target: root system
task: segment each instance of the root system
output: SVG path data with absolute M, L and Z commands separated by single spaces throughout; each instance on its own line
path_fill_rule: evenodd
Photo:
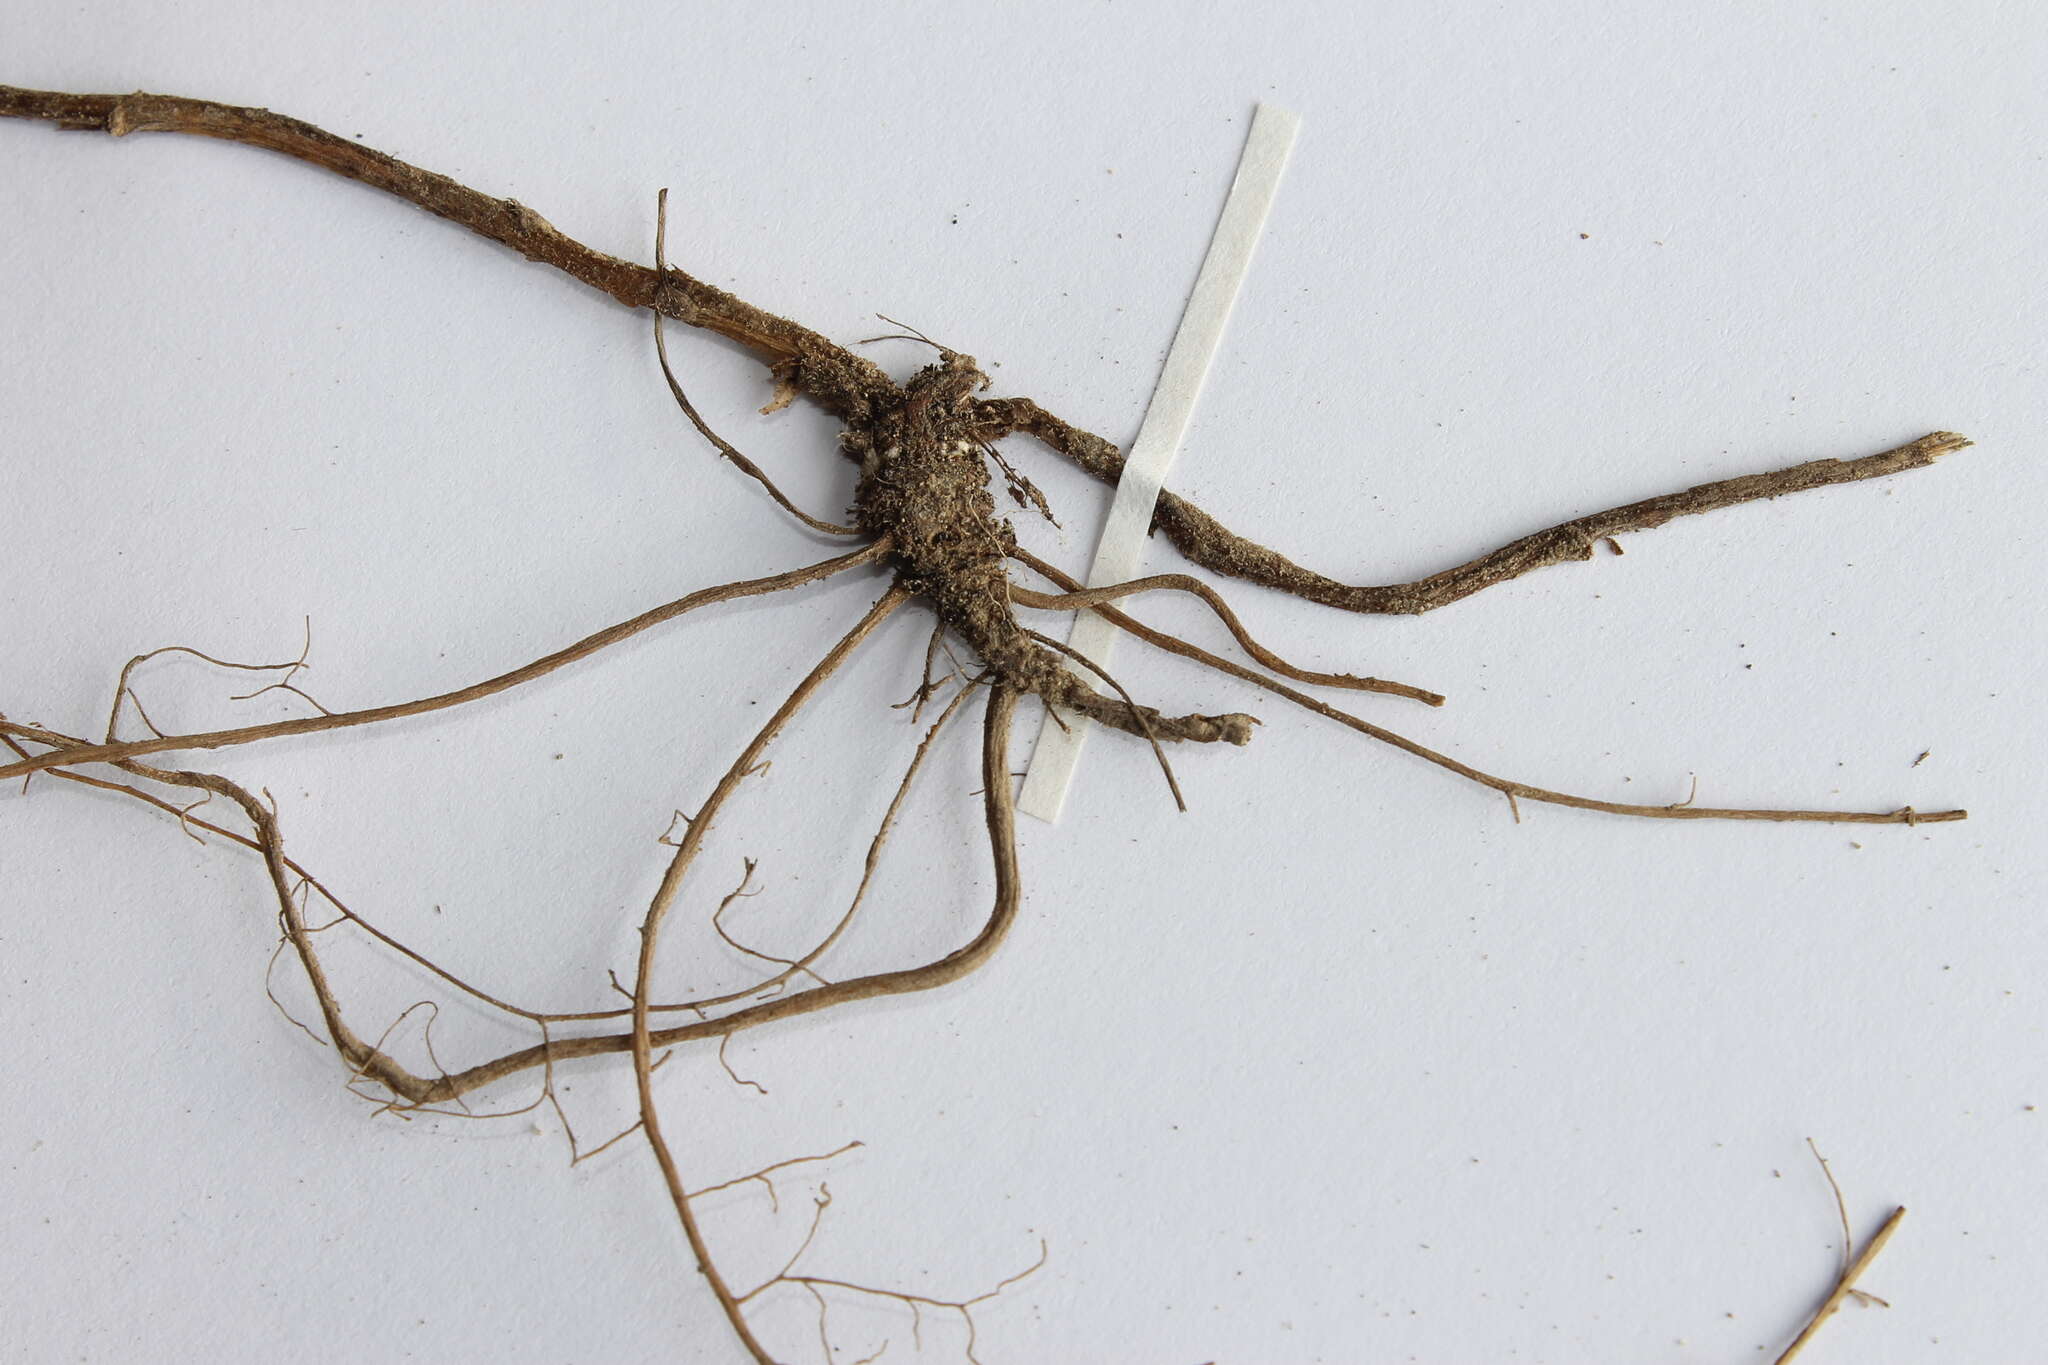
M 653 315 L 663 372 L 685 417 L 802 526 L 854 543 L 848 552 L 777 575 L 709 587 L 599 630 L 517 669 L 432 697 L 202 733 L 163 733 L 141 704 L 122 670 L 106 732 L 84 737 L 0 717 L 0 739 L 12 753 L 0 779 L 54 778 L 121 794 L 256 853 L 271 887 L 284 950 L 303 971 L 320 1016 L 305 1027 L 333 1047 L 351 1082 L 395 1111 L 440 1111 L 520 1075 L 539 1074 L 542 1103 L 554 1104 L 553 1069 L 574 1058 L 617 1054 L 629 1061 L 638 1091 L 638 1134 L 651 1148 L 696 1266 L 753 1360 L 775 1359 L 756 1336 L 749 1312 L 775 1289 L 812 1297 L 826 1359 L 834 1358 L 828 1294 L 895 1300 L 919 1335 L 934 1314 L 965 1323 L 967 1358 L 975 1359 L 974 1309 L 1035 1268 L 1023 1269 L 978 1294 L 940 1299 L 808 1272 L 802 1265 L 832 1198 L 819 1182 L 808 1236 L 775 1276 L 750 1285 L 730 1281 L 697 1219 L 697 1200 L 746 1181 L 774 1190 L 796 1158 L 705 1189 L 691 1189 L 678 1166 L 653 1079 L 663 1050 L 693 1043 L 721 1049 L 736 1032 L 883 996 L 934 990 L 977 969 L 1012 930 L 1022 890 L 1015 848 L 1010 739 L 1020 700 L 1034 696 L 1054 717 L 1083 716 L 1152 745 L 1171 783 L 1170 753 L 1183 745 L 1249 744 L 1257 722 L 1245 713 L 1160 710 L 1133 697 L 1093 664 L 1020 621 L 1018 612 L 1098 612 L 1130 635 L 1498 793 L 1517 809 L 1527 801 L 1658 820 L 1756 820 L 1908 825 L 1964 819 L 1963 810 L 1828 810 L 1633 804 L 1568 793 L 1483 771 L 1301 690 L 1306 687 L 1376 693 L 1434 707 L 1444 697 L 1419 685 L 1298 668 L 1257 642 L 1213 586 L 1183 573 L 1088 589 L 1021 547 L 993 492 L 998 479 L 1021 509 L 1051 516 L 1046 498 L 997 449 L 1007 437 L 1025 436 L 1107 484 L 1122 471 L 1118 448 L 1025 397 L 997 396 L 973 357 L 938 345 L 931 363 L 901 382 L 851 350 L 670 266 L 659 238 L 651 266 L 607 256 L 566 237 L 535 212 L 312 126 L 265 110 L 157 95 L 76 95 L 0 87 L 0 115 L 107 134 L 180 133 L 222 139 L 290 156 L 389 193 Z M 273 804 L 225 776 L 153 760 L 395 720 L 462 705 L 518 687 L 696 610 L 743 597 L 793 591 L 861 566 L 885 566 L 890 584 L 743 745 L 702 803 L 672 824 L 668 866 L 641 922 L 638 962 L 616 998 L 573 1013 L 538 1011 L 446 970 L 363 917 L 288 854 Z M 665 924 L 712 828 L 783 729 L 886 618 L 916 600 L 938 618 L 915 706 L 939 708 L 868 849 L 860 888 L 838 920 L 803 951 L 771 954 L 714 925 L 760 971 L 746 988 L 695 998 L 659 999 L 653 985 Z M 1352 613 L 1426 613 L 1534 571 L 1590 558 L 1594 545 L 1719 508 L 1924 468 L 1970 442 L 1939 430 L 1889 450 L 1712 482 L 1571 520 L 1410 582 L 1356 586 L 1299 565 L 1167 492 L 1153 524 L 1194 567 Z M 995 892 L 976 931 L 949 951 L 891 970 L 836 977 L 825 961 L 855 919 L 904 798 L 935 738 L 975 700 L 981 700 L 981 798 Z M 853 505 L 841 520 L 800 509 L 698 413 L 672 369 L 664 320 L 716 333 L 760 359 L 773 386 L 771 408 L 802 397 L 840 421 L 839 453 L 859 470 Z M 321 957 L 320 932 L 342 922 L 528 1031 L 530 1042 L 455 1071 L 409 1069 L 344 1008 Z M 1136 622 L 1113 604 L 1138 592 L 1191 593 L 1217 614 L 1252 663 L 1237 662 Z M 251 666 L 265 686 L 297 692 L 298 661 Z M 1823 1321 L 1891 1230 L 1888 1223 L 1813 1322 Z M 929 667 L 944 653 L 972 660 L 948 679 L 932 680 Z M 147 733 L 122 737 L 123 720 L 132 714 Z

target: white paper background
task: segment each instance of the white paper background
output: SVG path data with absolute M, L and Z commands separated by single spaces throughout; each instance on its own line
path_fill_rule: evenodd
M 765 1099 L 692 1054 L 661 1073 L 678 1158 L 697 1184 L 860 1137 L 806 1269 L 946 1296 L 975 1294 L 1051 1247 L 1045 1270 L 979 1312 L 985 1361 L 1756 1361 L 1780 1349 L 1833 1274 L 1836 1213 L 1802 1138 L 1833 1156 L 1860 1237 L 1896 1202 L 1914 1210 L 1867 1283 L 1895 1307 L 1842 1313 L 1810 1360 L 2024 1360 L 2037 1354 L 2048 1136 L 2039 703 L 2045 24 L 2014 5 L 1034 6 L 358 7 L 313 19 L 261 7 L 13 4 L 0 16 L 0 79 L 34 87 L 175 92 L 275 107 L 527 204 L 596 248 L 647 259 L 657 186 L 672 186 L 671 254 L 685 269 L 848 341 L 886 312 L 982 358 L 999 385 L 1128 441 L 1208 237 L 1255 99 L 1298 109 L 1307 129 L 1173 484 L 1233 526 L 1356 582 L 1416 576 L 1563 517 L 1697 482 L 1961 429 L 1980 444 L 1930 471 L 1684 522 L 1417 620 L 1348 618 L 1240 586 L 1230 593 L 1264 639 L 1311 667 L 1366 670 L 1448 692 L 1442 712 L 1369 697 L 1360 710 L 1492 770 L 1619 799 L 1724 803 L 1970 806 L 1969 823 L 1914 829 L 1650 824 L 1505 803 L 1236 684 L 1125 648 L 1122 681 L 1170 709 L 1251 709 L 1267 722 L 1249 750 L 1179 755 L 1193 810 L 1177 816 L 1141 744 L 1092 744 L 1062 826 L 1024 828 L 1025 912 L 996 962 L 959 986 L 742 1036 L 729 1057 Z M 466 683 L 696 587 L 825 555 L 681 424 L 657 378 L 645 318 L 379 195 L 247 148 L 0 125 L 5 523 L 0 710 L 77 732 L 98 727 L 120 662 L 171 641 L 230 657 L 290 657 L 310 614 L 316 696 L 357 707 Z M 44 781 L 0 797 L 0 1003 L 10 1096 L 0 1116 L 1 1343 L 15 1360 L 737 1361 L 637 1141 L 571 1171 L 552 1116 L 479 1124 L 377 1117 L 262 994 L 272 914 L 254 861 L 131 804 Z M 472 712 L 213 755 L 202 762 L 274 792 L 292 851 L 360 909 L 506 994 L 567 1009 L 603 1001 L 660 867 L 668 811 L 695 805 L 756 720 L 879 590 L 871 576 L 703 614 Z M 835 910 L 900 764 L 925 623 L 905 614 L 836 682 L 721 829 L 699 890 L 715 896 L 754 855 L 765 890 L 734 921 L 784 943 Z M 894 844 L 856 963 L 915 960 L 959 941 L 986 902 L 966 726 Z M 676 356 L 702 411 L 811 507 L 843 506 L 851 476 L 815 411 L 763 416 L 760 367 L 721 342 L 681 332 Z M 774 1221 L 757 1190 L 717 1204 L 709 1229 L 736 1282 L 770 1273 L 802 1233 L 803 1181 Z M 840 1358 L 958 1360 L 957 1327 L 837 1300 Z M 142 680 L 162 722 L 187 727 L 288 713 L 201 669 L 167 662 Z M 1108 496 L 1016 441 L 1066 525 L 1032 540 L 1078 571 Z M 337 946 L 351 1009 L 388 1019 L 424 988 Z M 568 1074 L 570 1115 L 600 1137 L 630 1103 L 616 1067 Z M 819 1359 L 811 1305 L 764 1300 L 761 1331 L 792 1362 Z M 451 1066 L 523 1039 L 452 1010 L 435 1033 Z M 665 959 L 677 988 L 718 959 L 683 925 Z M 1201 615 L 1161 601 L 1145 614 L 1217 645 Z M 918 347 L 875 348 L 901 374 Z

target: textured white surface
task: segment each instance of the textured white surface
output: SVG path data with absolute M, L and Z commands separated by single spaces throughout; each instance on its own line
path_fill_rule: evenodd
M 741 1038 L 728 1059 L 772 1094 L 737 1089 L 700 1053 L 661 1072 L 681 1164 L 699 1182 L 857 1137 L 811 1267 L 944 1294 L 977 1292 L 1051 1245 L 1048 1267 L 981 1313 L 985 1362 L 1719 1362 L 1770 1358 L 1832 1273 L 1835 1212 L 1801 1139 L 1833 1157 L 1860 1232 L 1898 1201 L 1914 1210 L 1868 1284 L 1895 1307 L 1840 1314 L 1811 1365 L 2035 1359 L 2048 1201 L 2048 853 L 2039 834 L 2048 391 L 2040 367 L 2048 213 L 2043 20 L 2017 5 L 865 6 L 352 6 L 346 23 L 287 6 L 0 7 L 0 80 L 76 90 L 165 89 L 276 107 L 529 204 L 583 241 L 646 260 L 662 184 L 677 264 L 842 340 L 873 335 L 880 310 L 980 358 L 998 382 L 1122 443 L 1135 431 L 1256 99 L 1299 110 L 1308 130 L 1176 470 L 1175 490 L 1303 563 L 1360 582 L 1417 576 L 1564 517 L 1693 483 L 1956 428 L 1980 444 L 1926 472 L 1682 522 L 1416 620 L 1351 618 L 1225 582 L 1254 632 L 1301 662 L 1437 687 L 1444 709 L 1363 697 L 1362 713 L 1498 771 L 1603 795 L 1726 800 L 1971 807 L 1969 823 L 1911 830 L 1660 826 L 1505 804 L 1230 681 L 1131 648 L 1118 677 L 1154 705 L 1259 714 L 1249 748 L 1178 755 L 1192 810 L 1176 816 L 1143 744 L 1099 735 L 1061 826 L 1021 830 L 1027 902 L 1004 952 L 958 987 Z M 462 683 L 699 586 L 828 554 L 701 446 L 663 392 L 644 318 L 361 188 L 244 148 L 0 125 L 1 711 L 90 730 L 126 657 L 177 640 L 229 657 L 289 657 L 313 617 L 312 691 L 334 707 Z M 262 996 L 272 919 L 256 867 L 130 805 L 44 782 L 0 792 L 1 1354 L 40 1360 L 734 1361 L 638 1144 L 570 1170 L 550 1114 L 486 1124 L 378 1118 Z M 273 791 L 292 850 L 364 911 L 508 993 L 569 1008 L 613 999 L 674 807 L 694 807 L 756 720 L 881 589 L 867 578 L 689 620 L 474 713 L 198 758 Z M 907 718 L 928 622 L 905 614 L 850 666 L 731 813 L 663 955 L 677 977 L 738 967 L 689 930 L 753 855 L 763 890 L 732 922 L 779 945 L 835 912 L 914 734 Z M 908 961 L 957 943 L 986 903 L 967 729 L 941 753 L 885 865 L 859 960 Z M 698 406 L 810 508 L 843 507 L 852 481 L 827 421 L 800 405 L 769 418 L 759 365 L 679 328 L 675 355 Z M 1033 547 L 1078 572 L 1109 497 L 1024 441 L 1009 443 L 1068 527 Z M 712 1235 L 742 1281 L 777 1265 L 801 1231 L 752 1191 L 721 1207 Z M 142 680 L 166 724 L 237 715 L 239 684 L 167 662 Z M 834 1306 L 849 1358 L 916 1359 L 902 1317 Z M 346 1003 L 388 1019 L 426 985 L 344 952 Z M 631 1085 L 595 1066 L 566 1077 L 579 1131 L 605 1136 Z M 447 1010 L 434 1035 L 451 1066 L 522 1038 L 479 1014 Z M 765 1331 L 801 1365 L 817 1361 L 807 1302 L 768 1305 Z M 1148 601 L 1146 619 L 1230 649 L 1200 612 Z M 957 1362 L 958 1339 L 928 1322 L 926 1360 Z M 900 342 L 871 352 L 900 374 L 927 358 Z
M 1257 108 L 1226 201 L 1136 437 L 1131 443 L 1086 583 L 1092 587 L 1107 586 L 1139 577 L 1156 502 L 1193 416 L 1202 387 L 1221 344 L 1299 130 L 1299 118 L 1284 110 L 1263 104 Z M 1044 717 L 1017 805 L 1020 812 L 1054 823 L 1059 818 L 1091 724 L 1085 716 L 1070 716 L 1057 723 Z M 1104 670 L 1110 668 L 1118 630 L 1108 619 L 1086 611 L 1077 616 L 1067 642 L 1071 649 Z

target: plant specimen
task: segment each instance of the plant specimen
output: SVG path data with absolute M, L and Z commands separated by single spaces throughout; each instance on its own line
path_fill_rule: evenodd
M 388 192 L 652 314 L 664 371 L 681 411 L 714 447 L 803 525 L 856 547 L 803 568 L 704 589 L 601 630 L 517 669 L 436 696 L 195 734 L 160 732 L 129 684 L 137 659 L 120 673 L 105 734 L 95 738 L 0 718 L 0 736 L 14 752 L 0 778 L 48 777 L 119 792 L 259 854 L 274 896 L 285 949 L 298 961 L 319 1009 L 318 1034 L 333 1045 L 352 1081 L 398 1112 L 437 1111 L 517 1077 L 537 1077 L 551 1105 L 555 1068 L 584 1057 L 627 1058 L 639 1095 L 639 1123 L 695 1262 L 744 1348 L 761 1362 L 775 1358 L 756 1336 L 748 1309 L 770 1289 L 801 1290 L 817 1299 L 822 1333 L 828 1290 L 883 1295 L 920 1314 L 954 1313 L 965 1321 L 972 1356 L 974 1298 L 941 1301 L 810 1274 L 797 1268 L 809 1241 L 774 1275 L 750 1285 L 730 1282 L 700 1227 L 693 1190 L 674 1159 L 652 1083 L 661 1050 L 694 1043 L 721 1047 L 735 1032 L 879 997 L 933 990 L 986 962 L 1014 925 L 1022 891 L 1015 849 L 1009 739 L 1020 699 L 1035 696 L 1053 717 L 1084 716 L 1150 746 L 1171 786 L 1170 745 L 1250 742 L 1256 721 L 1243 713 L 1173 713 L 1144 704 L 1101 670 L 1019 616 L 1019 610 L 1099 613 L 1144 642 L 1261 688 L 1337 724 L 1499 793 L 1517 810 L 1527 801 L 1643 818 L 1906 824 L 1963 819 L 1963 811 L 1834 811 L 1624 803 L 1565 793 L 1482 771 L 1323 701 L 1303 687 L 1382 693 L 1433 706 L 1444 699 L 1414 684 L 1297 668 L 1257 642 L 1212 585 L 1182 573 L 1089 589 L 1022 548 L 997 503 L 996 482 L 1025 515 L 1052 515 L 1048 500 L 1000 449 L 1003 439 L 1023 434 L 1105 483 L 1121 473 L 1120 451 L 1028 398 L 997 396 L 973 357 L 933 342 L 935 360 L 900 383 L 861 355 L 670 266 L 659 233 L 652 267 L 607 256 L 569 239 L 531 210 L 272 112 L 157 95 L 71 95 L 0 87 L 0 114 L 109 133 L 182 132 L 276 150 Z M 502 693 L 704 606 L 792 589 L 862 568 L 886 571 L 888 586 L 751 736 L 699 805 L 671 828 L 672 857 L 640 925 L 638 962 L 617 998 L 571 1013 L 536 1010 L 456 976 L 378 928 L 287 854 L 275 807 L 261 794 L 216 773 L 167 765 L 155 755 L 230 747 L 421 715 Z M 746 987 L 683 999 L 660 998 L 653 983 L 665 925 L 713 827 L 791 720 L 884 620 L 916 601 L 936 617 L 915 708 L 937 714 L 866 853 L 870 876 L 932 740 L 974 701 L 983 701 L 980 794 L 995 892 L 977 931 L 926 961 L 843 976 L 829 960 L 860 911 L 867 880 L 835 924 L 800 954 L 774 956 L 713 927 L 761 969 Z M 1348 612 L 1419 615 L 1538 569 L 1590 558 L 1596 545 L 1685 515 L 1923 467 L 1969 443 L 1936 431 L 1889 451 L 1726 479 L 1577 518 L 1411 582 L 1352 586 L 1296 564 L 1169 493 L 1161 497 L 1154 524 L 1195 566 Z M 670 365 L 663 319 L 716 332 L 762 360 L 775 385 L 771 408 L 804 398 L 843 423 L 839 452 L 860 471 L 852 509 L 834 517 L 799 508 L 694 408 Z M 453 1072 L 405 1066 L 366 1021 L 349 1015 L 322 956 L 321 932 L 345 923 L 451 988 L 522 1023 L 531 1041 Z M 1136 622 L 1114 604 L 1148 590 L 1191 594 L 1212 609 L 1257 668 Z M 168 786 L 235 807 L 247 830 L 219 823 L 162 793 Z M 271 687 L 294 691 L 301 658 L 265 670 Z M 944 658 L 964 658 L 946 678 L 933 675 Z M 1021 570 L 1037 576 L 1041 588 L 1011 580 Z

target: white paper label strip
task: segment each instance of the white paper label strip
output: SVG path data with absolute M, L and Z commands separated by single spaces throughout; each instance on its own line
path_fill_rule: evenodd
M 1140 428 L 1125 463 L 1088 580 L 1089 586 L 1105 586 L 1137 577 L 1156 502 L 1169 467 L 1178 452 L 1267 219 L 1301 122 L 1296 115 L 1262 103 L 1257 107 L 1233 183 Z M 1064 729 L 1049 717 L 1043 722 L 1017 806 L 1022 812 L 1051 823 L 1059 818 L 1090 722 L 1066 713 Z M 1077 614 L 1068 642 L 1073 649 L 1106 668 L 1118 630 L 1103 617 L 1085 610 Z

